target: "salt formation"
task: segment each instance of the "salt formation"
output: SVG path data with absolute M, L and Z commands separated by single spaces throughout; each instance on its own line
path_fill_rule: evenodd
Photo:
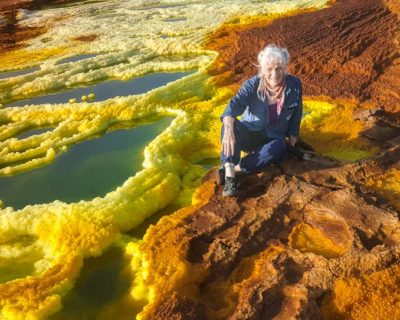
M 39 36 L 28 41 L 28 45 L 0 54 L 0 66 L 3 71 L 26 68 L 40 63 L 40 71 L 0 81 L 0 99 L 4 106 L 0 111 L 1 175 L 12 175 L 56 161 L 57 154 L 68 151 L 69 146 L 105 131 L 112 125 L 122 121 L 135 120 L 139 123 L 155 116 L 171 115 L 175 118 L 170 127 L 146 147 L 143 170 L 126 180 L 124 184 L 101 198 L 69 204 L 58 201 L 48 204 L 32 205 L 17 211 L 10 207 L 0 210 L 0 262 L 3 270 L 18 265 L 20 269 L 13 280 L 0 284 L 0 303 L 3 319 L 45 318 L 62 308 L 62 298 L 70 289 L 79 274 L 84 258 L 99 255 L 120 238 L 121 234 L 142 223 L 144 219 L 174 201 L 179 206 L 191 205 L 193 192 L 205 170 L 196 163 L 206 158 L 215 158 L 218 154 L 219 115 L 233 93 L 232 88 L 216 87 L 207 70 L 217 57 L 217 53 L 204 47 L 205 36 L 224 22 L 236 25 L 252 22 L 257 15 L 274 16 L 309 8 L 321 9 L 328 1 L 251 1 L 245 4 L 241 1 L 221 1 L 178 3 L 174 1 L 156 2 L 109 1 L 33 12 L 19 21 L 20 27 L 37 28 Z M 7 107 L 7 103 L 111 79 L 127 79 L 149 73 L 194 69 L 199 70 L 193 75 L 142 95 L 114 98 L 101 102 L 78 102 L 53 105 L 29 105 L 22 107 Z M 20 140 L 14 137 L 27 129 L 42 126 L 54 127 L 52 131 Z M 56 64 L 59 60 L 82 53 L 102 54 L 96 57 L 70 63 Z
M 0 217 L 0 294 L 1 317 L 8 319 L 45 318 L 63 308 L 63 299 L 80 275 L 85 258 L 98 256 L 111 246 L 122 246 L 131 260 L 132 281 L 130 293 L 131 303 L 145 304 L 137 319 L 291 319 L 347 319 L 398 318 L 400 242 L 399 221 L 400 172 L 398 139 L 400 127 L 396 114 L 399 110 L 398 77 L 399 4 L 395 1 L 355 0 L 332 1 L 326 10 L 324 1 L 223 1 L 183 3 L 172 1 L 109 1 L 34 12 L 22 17 L 21 26 L 36 28 L 42 33 L 23 47 L 0 54 L 1 70 L 30 67 L 41 62 L 40 71 L 0 81 L 0 128 L 1 176 L 11 175 L 47 165 L 73 145 L 107 130 L 120 122 L 144 123 L 156 117 L 174 116 L 172 124 L 144 149 L 143 169 L 104 197 L 68 204 L 60 202 L 28 206 L 17 211 L 2 202 Z M 281 167 L 245 178 L 239 199 L 222 199 L 209 172 L 199 188 L 205 169 L 198 164 L 202 159 L 218 157 L 220 123 L 218 117 L 242 80 L 256 72 L 252 63 L 256 53 L 267 41 L 282 42 L 292 53 L 292 72 L 302 77 L 306 95 L 302 136 L 318 152 L 314 162 L 289 160 Z M 194 74 L 141 95 L 113 98 L 100 102 L 79 102 L 50 105 L 8 107 L 6 103 L 112 79 L 127 79 L 149 73 L 197 69 Z M 182 208 L 150 227 L 141 241 L 125 233 L 141 224 L 143 220 L 169 204 Z M 24 130 L 43 126 L 52 127 L 52 131 L 22 139 L 15 138 Z M 119 318 L 124 311 L 117 305 L 104 306 L 105 318 Z M 94 58 L 62 64 L 56 62 L 83 53 L 100 54 Z M 305 24 L 303 29 L 292 27 Z
M 147 232 L 143 240 L 128 247 L 137 276 L 132 292 L 134 298 L 144 297 L 150 302 L 139 315 L 139 319 L 400 319 L 398 304 L 399 298 L 400 231 L 399 214 L 400 149 L 398 145 L 400 104 L 398 93 L 400 89 L 398 52 L 399 48 L 399 3 L 394 1 L 348 0 L 334 2 L 329 9 L 307 12 L 277 20 L 256 22 L 242 28 L 230 25 L 222 26 L 209 41 L 209 47 L 221 53 L 209 71 L 218 85 L 237 87 L 235 81 L 241 82 L 253 73 L 252 59 L 261 46 L 272 39 L 289 47 L 293 54 L 294 72 L 300 74 L 307 94 L 326 102 L 306 102 L 309 115 L 304 120 L 302 133 L 320 153 L 332 158 L 317 157 L 311 162 L 288 161 L 280 168 L 270 168 L 264 173 L 243 178 L 238 199 L 221 199 L 220 190 L 209 177 L 194 197 L 201 195 L 200 203 L 164 218 Z M 335 159 L 358 161 L 347 165 Z

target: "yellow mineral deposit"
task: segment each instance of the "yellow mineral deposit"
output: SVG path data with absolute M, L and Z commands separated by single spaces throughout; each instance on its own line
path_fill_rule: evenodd
M 366 184 L 371 187 L 377 191 L 380 195 L 386 199 L 396 208 L 400 211 L 400 170 L 393 168 L 386 173 L 379 177 L 371 178 Z
M 135 274 L 135 281 L 132 287 L 132 295 L 138 301 L 143 300 L 148 301 L 147 305 L 137 319 L 150 319 L 156 305 L 160 297 L 169 293 L 176 292 L 198 299 L 198 286 L 207 275 L 207 273 L 202 266 L 190 264 L 186 259 L 187 243 L 182 245 L 183 241 L 178 243 L 177 239 L 181 239 L 185 237 L 185 230 L 181 224 L 183 219 L 205 204 L 212 195 L 214 188 L 214 181 L 208 181 L 195 191 L 193 195 L 193 205 L 187 207 L 179 210 L 172 215 L 163 217 L 156 226 L 151 226 L 147 231 L 143 240 L 139 242 L 132 242 L 126 247 L 127 252 L 132 258 L 132 269 Z M 151 248 L 155 245 L 159 248 L 157 256 Z
M 66 47 L 48 47 L 35 50 L 22 49 L 11 51 L 3 52 L 0 56 L 0 70 L 7 71 L 5 70 L 10 70 L 10 66 L 12 66 L 12 70 L 16 69 L 20 69 L 30 67 L 37 65 L 41 62 L 45 61 L 52 58 L 61 56 L 69 53 L 70 49 Z M 5 82 L 13 82 L 13 79 L 10 79 Z
M 304 105 L 304 111 L 307 113 L 301 124 L 302 138 L 314 146 L 317 152 L 323 155 L 332 157 L 341 160 L 351 162 L 373 155 L 377 150 L 370 146 L 368 142 L 361 137 L 360 134 L 364 127 L 360 121 L 354 120 L 352 113 L 355 105 L 348 102 L 327 102 L 315 100 L 305 100 Z
M 295 248 L 303 252 L 311 252 L 316 254 L 321 255 L 327 258 L 335 258 L 341 256 L 349 250 L 349 244 L 347 243 L 344 245 L 334 242 L 335 239 L 333 239 L 328 236 L 324 232 L 317 228 L 305 223 L 301 223 L 301 224 L 295 227 L 290 235 L 289 240 L 290 245 Z
M 400 265 L 396 264 L 389 268 L 366 275 L 360 278 L 350 278 L 338 280 L 335 285 L 332 293 L 323 300 L 322 306 L 322 310 L 324 318 L 329 320 L 338 319 L 370 320 L 381 319 L 400 319 L 400 313 L 399 303 L 400 299 L 399 285 L 400 281 Z
M 324 208 L 307 208 L 304 210 L 305 222 L 294 227 L 289 237 L 289 245 L 303 252 L 312 252 L 316 254 L 321 255 L 327 258 L 335 258 L 344 254 L 350 250 L 353 237 L 348 225 L 344 220 L 337 217 L 334 212 L 329 212 Z
M 166 0 L 162 10 L 156 6 L 146 6 L 141 2 L 115 0 L 104 3 L 89 3 L 56 10 L 43 10 L 26 18 L 23 23 L 33 25 L 46 25 L 46 21 L 61 21 L 42 35 L 30 41 L 25 48 L 0 54 L 0 70 L 21 69 L 41 63 L 41 68 L 33 73 L 0 81 L 0 100 L 5 104 L 12 101 L 29 98 L 110 79 L 128 79 L 150 73 L 183 70 L 198 70 L 194 74 L 141 95 L 114 98 L 101 102 L 80 103 L 71 98 L 70 103 L 53 105 L 30 105 L 23 107 L 8 107 L 0 109 L 0 124 L 1 176 L 11 175 L 46 165 L 55 160 L 60 152 L 68 152 L 68 147 L 107 130 L 113 124 L 126 121 L 144 122 L 155 116 L 175 116 L 170 126 L 144 149 L 143 169 L 106 196 L 68 204 L 58 201 L 45 204 L 27 206 L 17 211 L 9 206 L 0 210 L 0 262 L 2 266 L 11 266 L 26 257 L 32 266 L 11 281 L 0 284 L 0 308 L 5 319 L 29 319 L 44 318 L 62 308 L 62 298 L 70 289 L 79 274 L 84 258 L 100 255 L 125 232 L 139 225 L 148 217 L 174 201 L 182 205 L 192 205 L 162 219 L 157 225 L 150 228 L 141 242 L 132 241 L 125 250 L 132 256 L 132 270 L 137 274 L 131 290 L 133 298 L 149 302 L 138 318 L 147 320 L 158 297 L 174 289 L 195 297 L 198 283 L 206 276 L 205 271 L 185 261 L 184 248 L 169 246 L 176 238 L 185 236 L 182 227 L 171 233 L 171 226 L 178 226 L 184 217 L 207 200 L 214 190 L 210 183 L 192 195 L 205 171 L 197 163 L 206 158 L 217 158 L 219 151 L 220 114 L 233 93 L 232 88 L 216 87 L 212 78 L 206 71 L 218 54 L 203 48 L 205 36 L 226 21 L 242 22 L 236 18 L 246 16 L 252 21 L 258 15 L 280 15 L 300 9 L 312 8 L 319 9 L 328 4 L 326 0 L 305 1 L 246 2 L 234 0 L 229 3 L 194 1 L 178 7 Z M 305 119 L 303 127 L 306 137 L 321 153 L 348 160 L 355 160 L 372 152 L 366 144 L 357 140 L 362 125 L 351 121 L 350 108 L 319 101 L 307 101 L 306 106 L 310 113 Z M 347 249 L 334 243 L 319 229 L 305 224 L 295 229 L 293 237 L 294 246 L 328 256 L 338 256 Z M 104 53 L 89 62 L 82 60 L 67 65 L 54 63 L 60 59 L 82 53 Z M 53 127 L 52 131 L 22 139 L 15 138 L 28 128 Z M 175 248 L 173 252 L 160 250 L 161 257 L 152 257 L 148 248 L 153 245 Z M 72 40 L 84 36 L 87 30 L 97 30 L 90 43 Z M 29 245 L 38 253 L 30 256 L 25 249 L 23 239 L 29 239 Z M 328 138 L 332 140 L 333 149 L 317 148 Z M 232 287 L 233 295 L 245 283 L 238 278 L 238 284 Z M 178 286 L 182 278 L 191 279 L 182 287 Z M 354 151 L 348 159 L 347 145 Z M 345 123 L 345 133 L 339 123 Z M 171 21 L 178 16 L 186 18 Z M 338 115 L 345 116 L 338 122 Z M 142 6 L 146 10 L 135 10 Z

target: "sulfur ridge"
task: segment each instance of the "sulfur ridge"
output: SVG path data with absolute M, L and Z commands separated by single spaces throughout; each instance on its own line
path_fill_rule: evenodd
M 207 33 L 226 20 L 241 24 L 235 18 L 245 12 L 247 16 L 262 14 L 281 14 L 301 8 L 324 6 L 326 1 L 251 2 L 245 5 L 240 2 L 202 2 L 176 6 L 173 1 L 160 5 L 151 1 L 135 2 L 110 1 L 105 4 L 87 4 L 76 7 L 66 7 L 61 10 L 51 8 L 20 16 L 19 25 L 33 27 L 46 25 L 46 31 L 23 46 L 0 54 L 1 70 L 28 68 L 40 63 L 40 69 L 32 73 L 0 81 L 0 98 L 4 107 L 0 110 L 1 134 L 1 175 L 9 176 L 57 161 L 57 155 L 67 151 L 70 146 L 103 132 L 117 123 L 127 121 L 145 122 L 152 117 L 175 116 L 169 128 L 145 148 L 143 169 L 112 192 L 91 200 L 68 204 L 57 201 L 48 204 L 30 205 L 20 210 L 3 206 L 0 215 L 1 266 L 3 271 L 15 264 L 20 265 L 20 270 L 0 286 L 2 316 L 6 319 L 44 318 L 62 308 L 62 298 L 72 287 L 86 257 L 97 256 L 120 238 L 121 234 L 139 225 L 148 217 L 174 201 L 182 206 L 192 203 L 191 196 L 205 170 L 197 164 L 201 159 L 218 157 L 219 115 L 232 93 L 231 89 L 215 87 L 207 69 L 218 54 L 203 47 L 202 40 Z M 7 103 L 112 79 L 128 79 L 149 73 L 197 69 L 193 75 L 142 95 L 112 98 L 103 102 L 63 104 L 27 105 L 23 107 L 7 107 Z M 81 53 L 97 53 L 97 57 L 72 63 L 56 64 L 58 60 Z M 15 138 L 24 130 L 43 126 L 52 127 L 51 131 L 24 139 Z M 133 296 L 151 301 L 155 296 L 133 288 Z M 133 23 L 145 20 L 148 24 Z M 142 268 L 133 270 L 143 273 Z M 79 29 L 70 26 L 81 25 Z
M 195 311 L 211 320 L 235 315 L 235 306 L 245 304 L 255 283 L 259 282 L 273 290 L 280 285 L 282 278 L 275 268 L 288 252 L 298 258 L 289 248 L 274 244 L 264 251 L 243 260 L 235 272 L 225 279 L 219 279 L 200 291 L 199 286 L 213 276 L 208 268 L 189 256 L 191 239 L 185 226 L 192 215 L 210 200 L 214 191 L 213 183 L 208 181 L 199 186 L 205 170 L 199 163 L 204 159 L 218 157 L 219 147 L 220 114 L 239 84 L 232 81 L 224 63 L 219 60 L 223 54 L 218 42 L 207 39 L 216 27 L 221 34 L 271 23 L 277 17 L 325 8 L 328 1 L 242 1 L 195 1 L 185 4 L 172 1 L 113 1 L 37 11 L 20 20 L 22 25 L 48 26 L 48 30 L 16 50 L 0 54 L 0 68 L 5 71 L 11 65 L 19 69 L 41 64 L 39 71 L 0 81 L 0 97 L 3 107 L 0 111 L 0 175 L 5 176 L 16 174 L 49 164 L 75 144 L 112 129 L 115 124 L 127 122 L 144 123 L 157 117 L 174 116 L 171 125 L 144 149 L 143 169 L 106 196 L 69 204 L 58 201 L 52 203 L 27 206 L 19 211 L 4 205 L 0 212 L 0 266 L 5 273 L 17 264 L 17 270 L 0 285 L 1 316 L 6 319 L 43 319 L 62 309 L 63 298 L 73 287 L 86 258 L 100 256 L 108 247 L 122 244 L 131 260 L 131 271 L 134 279 L 130 291 L 131 303 L 146 304 L 137 319 L 150 319 L 167 314 L 168 305 L 162 305 L 162 297 L 170 296 L 177 301 L 181 298 L 205 305 L 213 298 L 213 307 Z M 354 120 L 352 112 L 357 102 L 326 97 L 306 97 L 302 131 L 307 142 L 313 145 L 317 153 L 347 162 L 351 162 L 374 155 L 378 150 L 360 135 L 365 128 L 362 121 Z M 179 70 L 197 70 L 194 74 L 143 94 L 112 98 L 106 101 L 34 105 L 7 108 L 7 103 L 113 79 L 125 80 L 155 72 L 169 72 Z M 313 207 L 308 213 L 308 219 L 292 229 L 289 236 L 289 246 L 308 256 L 319 255 L 323 261 L 333 258 L 346 259 L 352 251 L 351 233 L 343 219 L 327 211 L 322 215 Z M 368 185 L 384 195 L 397 206 L 398 172 L 393 170 L 388 175 L 373 176 Z M 171 204 L 183 208 L 150 227 L 142 240 L 125 237 L 125 233 L 142 224 L 145 219 Z M 287 286 L 283 294 L 287 300 L 306 301 L 305 289 Z M 52 126 L 52 131 L 20 140 L 16 137 L 26 129 Z M 65 64 L 55 64 L 62 59 L 83 53 L 96 53 L 96 57 Z M 333 299 L 324 301 L 323 311 L 330 315 L 340 312 L 332 304 L 344 304 Z M 348 283 L 335 285 L 337 293 Z M 359 283 L 370 287 L 367 278 Z M 264 270 L 268 270 L 269 279 L 263 278 Z M 211 265 L 214 257 L 204 257 Z M 223 218 L 214 217 L 216 226 Z M 356 306 L 352 312 L 357 315 L 360 309 Z M 273 212 L 262 213 L 273 218 Z M 226 38 L 221 47 L 231 42 Z M 107 310 L 112 315 L 119 310 Z M 396 233 L 388 227 L 387 233 Z M 394 220 L 390 216 L 388 226 Z

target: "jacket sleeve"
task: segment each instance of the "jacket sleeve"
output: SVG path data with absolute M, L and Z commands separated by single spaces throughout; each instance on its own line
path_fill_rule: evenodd
M 230 116 L 235 118 L 243 114 L 246 108 L 246 107 L 250 105 L 250 99 L 251 95 L 254 90 L 254 81 L 246 80 L 236 94 L 230 101 L 220 118 L 222 122 L 222 118 L 226 116 Z
M 288 130 L 288 135 L 290 136 L 299 137 L 300 131 L 300 126 L 302 118 L 303 109 L 302 92 L 302 85 L 300 80 L 299 79 L 298 89 L 298 93 L 297 100 L 298 104 L 291 119 L 290 120 Z

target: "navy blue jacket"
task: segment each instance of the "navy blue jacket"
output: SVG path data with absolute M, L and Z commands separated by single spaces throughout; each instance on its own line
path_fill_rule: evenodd
M 291 75 L 285 75 L 286 87 L 284 94 L 285 96 L 284 104 L 280 115 L 275 123 L 270 123 L 269 118 L 267 102 L 260 99 L 257 94 L 257 90 L 260 82 L 260 77 L 256 75 L 244 82 L 238 92 L 230 101 L 227 107 L 221 117 L 221 121 L 224 116 L 229 116 L 236 117 L 242 115 L 240 120 L 249 130 L 256 131 L 264 130 L 268 138 L 284 138 L 290 135 L 297 137 L 299 136 L 300 124 L 302 116 L 302 87 L 300 79 Z

